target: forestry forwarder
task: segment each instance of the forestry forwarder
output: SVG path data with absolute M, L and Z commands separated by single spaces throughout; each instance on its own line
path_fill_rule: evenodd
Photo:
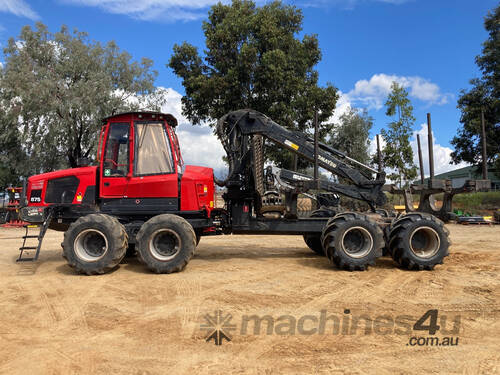
M 364 270 L 375 262 L 385 248 L 396 262 L 405 268 L 418 270 L 431 269 L 448 255 L 448 233 L 441 221 L 429 214 L 411 213 L 394 219 L 376 208 L 387 201 L 382 189 L 386 175 L 360 163 L 342 153 L 303 134 L 289 131 L 262 114 L 252 110 L 239 110 L 227 114 L 218 121 L 216 132 L 226 151 L 229 164 L 228 176 L 223 182 L 215 179 L 211 168 L 184 165 L 175 131 L 177 121 L 172 115 L 153 112 L 124 113 L 104 119 L 100 135 L 97 157 L 98 166 L 87 166 L 31 176 L 24 190 L 21 214 L 24 221 L 40 224 L 40 234 L 33 236 L 25 235 L 19 260 L 37 260 L 46 228 L 64 231 L 63 256 L 78 273 L 102 274 L 116 267 L 124 257 L 128 248 L 135 248 L 141 261 L 156 274 L 181 271 L 191 259 L 201 236 L 221 234 L 260 234 L 303 235 L 306 243 L 316 253 L 324 255 L 339 268 L 349 270 Z M 264 148 L 271 144 L 282 147 L 315 164 L 316 177 L 318 166 L 350 183 L 344 184 L 320 180 L 307 175 L 271 166 L 264 167 Z M 341 212 L 331 207 L 338 194 L 364 201 L 372 208 L 371 213 Z M 308 218 L 298 218 L 297 213 L 297 196 L 311 191 L 320 192 L 314 196 L 322 206 Z M 214 207 L 215 193 L 214 182 L 226 188 L 224 209 Z M 31 247 L 25 245 L 28 238 L 38 238 L 38 245 Z M 22 257 L 25 251 L 36 252 L 31 258 Z

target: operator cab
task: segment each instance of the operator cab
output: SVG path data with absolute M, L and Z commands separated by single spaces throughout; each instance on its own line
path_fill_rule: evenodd
M 156 112 L 130 112 L 109 117 L 104 119 L 104 125 L 101 130 L 97 159 L 99 163 L 99 188 L 101 198 L 112 198 L 121 197 L 125 199 L 161 197 L 165 199 L 176 198 L 169 204 L 177 206 L 178 188 L 178 178 L 182 171 L 183 165 L 177 137 L 173 129 L 178 123 L 172 115 Z

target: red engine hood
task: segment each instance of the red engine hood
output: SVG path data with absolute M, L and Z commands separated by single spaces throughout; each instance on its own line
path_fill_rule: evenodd
M 49 181 L 66 177 L 76 176 L 78 183 L 75 193 L 72 200 L 71 204 L 81 204 L 88 187 L 96 185 L 96 166 L 92 166 L 90 167 L 84 167 L 68 169 L 45 173 L 29 177 L 26 195 L 29 206 L 47 206 L 46 197 L 48 182 Z M 33 198 L 32 191 L 41 190 L 36 197 Z M 50 203 L 58 203 L 53 201 Z
M 30 183 L 54 179 L 69 176 L 71 176 L 94 175 L 96 174 L 97 166 L 91 166 L 89 167 L 84 167 L 67 169 L 50 172 L 32 176 L 28 179 Z

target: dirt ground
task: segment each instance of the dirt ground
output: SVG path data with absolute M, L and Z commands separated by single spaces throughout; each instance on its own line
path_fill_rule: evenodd
M 433 271 L 413 272 L 398 269 L 390 258 L 382 258 L 369 271 L 351 273 L 334 269 L 324 257 L 317 256 L 305 246 L 301 237 L 273 236 L 231 236 L 203 238 L 194 257 L 183 272 L 169 275 L 153 275 L 134 258 L 128 260 L 112 273 L 93 277 L 75 275 L 61 257 L 61 233 L 48 231 L 39 261 L 35 264 L 15 264 L 21 229 L 0 229 L 0 373 L 11 374 L 22 373 L 37 374 L 106 373 L 145 374 L 168 373 L 181 374 L 256 373 L 334 373 L 363 374 L 432 373 L 491 374 L 500 372 L 500 226 L 469 226 L 449 225 L 452 240 L 451 255 Z M 208 331 L 200 329 L 208 313 L 214 320 L 217 310 L 232 324 L 221 328 L 233 338 L 217 346 L 214 341 L 205 341 Z M 426 311 L 437 309 L 439 329 L 433 337 L 426 331 L 413 330 L 413 325 Z M 455 346 L 425 346 L 423 342 L 430 337 L 458 339 Z M 267 332 L 268 321 L 263 323 L 259 332 L 255 332 L 251 315 L 270 316 L 276 324 Z M 321 314 L 328 314 L 329 319 L 320 333 Z M 410 345 L 412 337 L 423 337 L 422 345 Z M 342 324 L 335 333 L 333 314 Z M 242 331 L 244 322 L 249 324 L 246 331 Z

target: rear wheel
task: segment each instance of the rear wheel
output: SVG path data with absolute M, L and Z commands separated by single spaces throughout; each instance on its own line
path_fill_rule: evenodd
M 443 264 L 443 258 L 449 255 L 449 250 L 450 241 L 448 237 L 449 233 L 441 220 L 430 214 L 415 212 L 404 215 L 391 224 L 391 228 L 389 236 L 389 248 L 392 258 L 402 267 L 412 270 L 432 270 L 436 264 Z
M 319 255 L 325 256 L 321 240 L 321 234 L 304 234 L 303 237 L 305 242 L 310 249 Z M 335 210 L 324 207 L 321 207 L 320 209 L 313 211 L 310 217 L 332 217 L 336 215 Z
M 122 224 L 114 217 L 102 214 L 91 214 L 80 218 L 70 225 L 68 229 L 64 234 L 63 249 L 63 256 L 67 261 L 69 265 L 79 273 L 90 275 L 106 273 L 117 266 L 121 261 L 125 255 L 128 241 L 127 235 Z
M 323 231 L 322 242 L 325 253 L 329 260 L 339 268 L 351 271 L 358 270 L 365 270 L 371 265 L 375 265 L 375 260 L 381 255 L 382 247 L 384 246 L 383 233 L 377 223 L 365 215 L 352 212 L 349 212 L 340 214 L 329 220 Z
M 152 271 L 156 273 L 170 273 L 182 271 L 193 256 L 196 246 L 196 235 L 191 225 L 183 218 L 176 215 L 167 214 L 163 214 L 154 217 L 144 223 L 137 235 L 136 250 L 137 248 L 139 259 Z

